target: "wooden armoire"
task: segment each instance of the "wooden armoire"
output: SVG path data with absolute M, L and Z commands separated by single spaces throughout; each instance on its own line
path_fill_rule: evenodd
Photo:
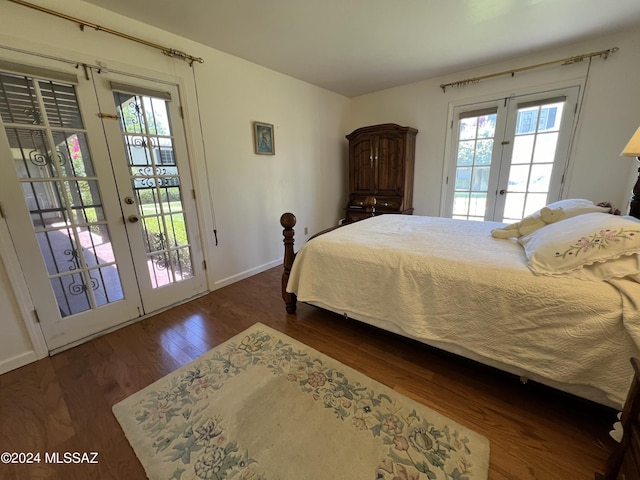
M 394 124 L 383 124 L 359 128 L 346 136 L 349 142 L 349 196 L 346 208 L 346 221 L 351 222 L 375 215 L 387 213 L 412 214 L 415 146 L 415 141 L 418 131 L 410 127 L 404 127 Z

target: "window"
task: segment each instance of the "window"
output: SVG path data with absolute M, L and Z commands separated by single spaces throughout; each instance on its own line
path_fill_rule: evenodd
M 496 131 L 497 109 L 493 108 L 488 110 L 467 112 L 460 115 L 459 126 L 459 136 L 457 148 L 453 205 L 453 218 L 462 218 L 470 220 L 484 220 L 487 200 L 492 155 Z
M 517 110 L 516 127 L 513 139 L 513 148 L 510 161 L 506 195 L 508 196 L 501 220 L 505 222 L 516 222 L 528 214 L 544 206 L 547 202 L 550 189 L 559 137 L 560 125 L 566 97 L 561 97 L 534 104 L 519 104 Z
M 160 164 L 165 165 L 175 165 L 175 161 L 173 151 L 173 149 L 160 147 L 158 150 L 159 151 L 158 156 L 160 160 Z
M 574 108 L 565 108 L 576 105 L 579 86 L 566 89 L 532 95 L 511 97 L 481 104 L 454 107 L 454 116 L 450 167 L 447 179 L 447 216 L 470 220 L 488 220 L 515 222 L 550 202 L 559 199 L 563 176 L 567 164 L 570 139 L 574 122 Z

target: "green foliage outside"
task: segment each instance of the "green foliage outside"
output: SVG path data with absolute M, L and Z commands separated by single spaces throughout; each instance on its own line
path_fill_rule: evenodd
M 188 239 L 185 220 L 183 214 L 165 215 L 167 231 L 165 232 L 161 216 L 155 217 L 157 212 L 155 204 L 143 204 L 141 209 L 143 216 L 151 216 L 144 221 L 143 227 L 146 231 L 147 237 L 151 243 L 151 248 L 160 250 L 179 246 L 188 245 Z M 185 274 L 193 274 L 193 269 L 192 262 L 189 254 L 190 248 L 186 248 L 175 251 L 174 255 L 178 255 L 181 268 L 176 268 L 179 273 L 180 269 Z M 172 202 L 169 206 L 172 211 L 181 211 L 182 207 L 181 202 Z M 171 257 L 176 267 L 178 267 L 176 258 Z M 164 256 L 160 254 L 159 258 L 164 261 Z
M 486 190 L 492 157 L 497 116 L 494 114 L 462 119 L 460 125 L 460 140 L 458 144 L 456 176 L 456 190 L 461 191 L 478 190 L 482 191 Z
M 145 189 L 137 189 L 136 194 L 138 198 L 142 205 L 155 203 L 157 196 L 157 192 L 155 188 L 147 188 Z M 181 202 L 181 195 L 179 187 L 161 188 L 163 200 L 171 202 Z

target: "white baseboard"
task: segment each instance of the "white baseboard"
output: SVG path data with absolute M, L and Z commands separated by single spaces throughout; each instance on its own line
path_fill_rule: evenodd
M 279 265 L 283 265 L 283 259 L 281 258 L 256 267 L 239 273 L 220 280 L 214 282 L 214 289 L 221 288 L 257 274 Z
M 38 360 L 38 357 L 34 351 L 29 351 L 18 355 L 11 358 L 0 361 L 0 374 L 3 374 Z

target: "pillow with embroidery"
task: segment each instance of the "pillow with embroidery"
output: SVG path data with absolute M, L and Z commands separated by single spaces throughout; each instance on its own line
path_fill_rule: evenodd
M 519 242 L 523 245 L 529 268 L 536 274 L 549 275 L 564 275 L 589 280 L 603 280 L 614 277 L 622 277 L 640 272 L 640 220 L 630 217 L 616 216 L 604 213 L 584 213 L 547 226 L 521 238 Z

